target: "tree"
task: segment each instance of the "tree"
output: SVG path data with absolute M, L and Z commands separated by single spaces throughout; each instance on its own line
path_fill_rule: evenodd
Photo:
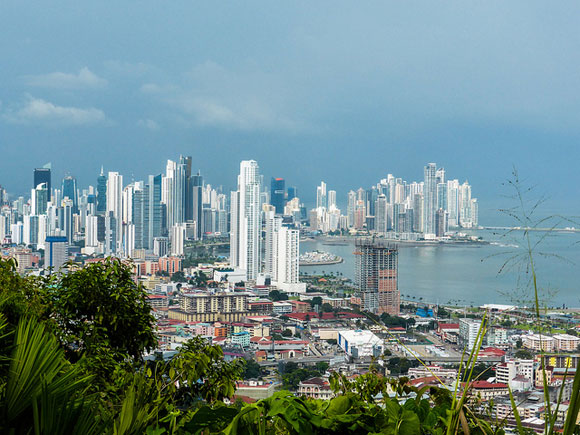
M 282 336 L 285 337 L 292 337 L 293 335 L 291 330 L 290 329 L 286 329 L 282 332 Z
M 203 288 L 207 287 L 207 283 L 208 279 L 204 272 L 202 271 L 196 271 L 194 274 L 193 281 L 194 285 L 199 288 Z
M 101 262 L 92 263 L 82 268 L 74 265 L 68 266 L 68 273 L 54 274 L 48 284 L 43 290 L 44 298 L 52 313 L 49 318 L 58 324 L 57 335 L 68 351 L 79 358 L 84 355 L 89 356 L 112 356 L 119 360 L 125 360 L 127 356 L 139 360 L 145 351 L 153 349 L 157 343 L 154 328 L 154 320 L 145 290 L 133 280 L 131 267 L 117 259 L 108 258 Z
M 260 366 L 255 360 L 251 359 L 247 360 L 246 359 L 246 363 L 244 367 L 243 379 L 255 379 L 261 377 L 262 373 L 262 370 Z
M 326 372 L 329 367 L 329 363 L 325 361 L 318 361 L 315 366 L 320 375 L 322 375 Z
M 530 360 L 534 358 L 534 356 L 532 352 L 526 349 L 521 348 L 523 349 L 519 349 L 515 352 L 515 356 L 516 358 Z
M 312 307 L 317 306 L 317 305 L 320 306 L 322 305 L 322 298 L 319 296 L 315 296 L 317 297 L 312 298 L 310 302 Z
M 269 298 L 273 301 L 281 301 L 288 300 L 288 295 L 285 293 L 281 292 L 278 290 L 272 290 L 269 294 Z
M 321 308 L 322 312 L 332 312 L 333 310 L 333 306 L 328 303 L 324 303 Z
M 177 271 L 171 275 L 171 281 L 176 282 L 183 283 L 187 282 L 184 272 L 180 271 Z

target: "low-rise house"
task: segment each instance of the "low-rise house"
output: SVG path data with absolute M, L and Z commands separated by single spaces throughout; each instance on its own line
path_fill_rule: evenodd
M 327 400 L 331 399 L 334 395 L 331 389 L 328 381 L 322 378 L 316 377 L 300 382 L 298 389 L 298 394 L 310 398 Z

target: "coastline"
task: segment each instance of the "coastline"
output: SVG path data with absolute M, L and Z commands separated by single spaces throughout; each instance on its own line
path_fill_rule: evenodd
M 485 245 L 489 245 L 490 241 L 480 240 L 471 240 L 467 239 L 455 240 L 404 240 L 392 239 L 378 238 L 376 239 L 399 245 L 408 246 L 462 246 L 471 245 L 476 246 Z M 338 236 L 318 235 L 301 241 L 301 243 L 306 243 L 319 241 L 328 246 L 337 245 L 344 245 L 353 244 L 357 237 L 358 236 Z

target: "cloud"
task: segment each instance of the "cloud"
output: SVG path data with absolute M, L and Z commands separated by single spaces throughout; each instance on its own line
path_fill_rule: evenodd
M 106 120 L 105 114 L 102 110 L 94 108 L 81 108 L 75 107 L 59 106 L 47 101 L 29 96 L 24 105 L 16 110 L 8 110 L 3 114 L 3 118 L 9 122 L 27 124 L 60 125 L 74 126 L 89 125 L 100 123 Z
M 296 111 L 287 103 L 293 99 L 288 95 L 283 82 L 279 79 L 255 69 L 236 71 L 231 71 L 213 62 L 209 61 L 198 65 L 169 84 L 145 83 L 140 88 L 141 93 L 164 103 L 174 109 L 174 119 L 179 120 L 179 124 L 192 125 L 247 131 L 296 131 L 304 129 L 304 125 L 288 114 Z
M 100 77 L 95 74 L 86 67 L 84 67 L 76 74 L 72 73 L 57 72 L 41 75 L 30 75 L 24 77 L 27 84 L 31 86 L 47 88 L 72 90 L 96 88 L 102 88 L 108 85 L 107 80 Z
M 141 119 L 137 121 L 137 125 L 140 127 L 155 131 L 159 130 L 160 128 L 159 124 L 155 121 L 150 119 Z

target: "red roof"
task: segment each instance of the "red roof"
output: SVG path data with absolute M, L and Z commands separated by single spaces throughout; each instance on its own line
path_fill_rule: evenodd
M 439 323 L 439 329 L 459 329 L 459 324 L 457 323 Z
M 491 383 L 487 381 L 483 380 L 477 380 L 479 381 L 474 381 L 471 383 L 471 387 L 475 389 L 507 389 L 508 385 L 504 383 Z
M 491 355 L 498 356 L 502 356 L 506 354 L 506 352 L 498 348 L 494 347 L 489 347 L 485 348 L 479 352 L 479 356 L 486 356 Z
M 258 351 L 256 351 L 255 356 L 257 357 L 261 356 L 265 356 L 267 355 L 266 351 L 260 350 Z
M 278 344 L 306 344 L 306 345 L 310 342 L 306 341 L 298 340 L 277 340 L 273 343 Z

